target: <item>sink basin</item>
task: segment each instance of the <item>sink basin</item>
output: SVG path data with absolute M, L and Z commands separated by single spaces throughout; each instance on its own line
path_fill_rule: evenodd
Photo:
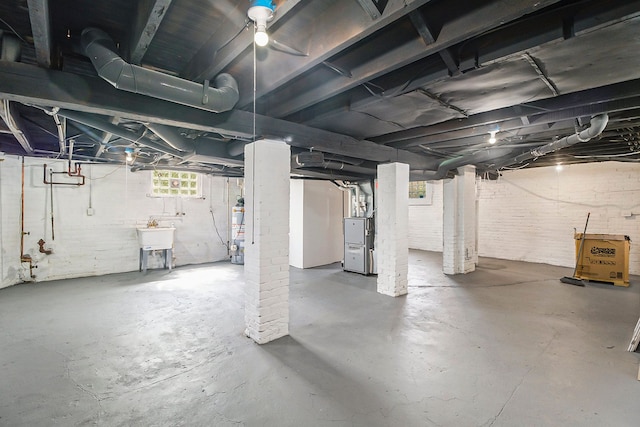
M 169 227 L 158 227 L 156 228 L 137 228 L 137 232 L 139 245 L 140 249 L 149 250 L 172 249 L 173 245 L 175 228 Z

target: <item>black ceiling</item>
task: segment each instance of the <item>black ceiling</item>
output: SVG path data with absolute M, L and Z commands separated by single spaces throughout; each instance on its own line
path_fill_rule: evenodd
M 228 176 L 242 176 L 242 147 L 246 142 L 263 137 L 287 141 L 294 154 L 309 150 L 324 153 L 324 161 L 300 165 L 292 160 L 293 174 L 322 178 L 355 180 L 374 176 L 377 163 L 397 161 L 410 163 L 413 179 L 446 177 L 462 164 L 475 164 L 481 173 L 502 169 L 610 160 L 640 162 L 640 1 L 618 0 L 529 1 L 405 0 L 291 0 L 277 2 L 275 16 L 268 26 L 269 47 L 253 47 L 253 23 L 247 17 L 249 0 L 156 0 L 95 2 L 87 0 L 6 0 L 0 3 L 2 58 L 0 62 L 0 151 L 13 154 L 74 159 L 78 161 L 125 162 L 125 150 L 134 151 L 133 168 L 184 168 Z M 129 63 L 208 86 L 221 72 L 230 74 L 238 83 L 239 99 L 231 111 L 217 113 L 115 88 L 99 77 L 81 45 L 82 31 L 97 27 L 114 40 L 116 53 Z M 590 128 L 593 116 L 609 121 L 601 135 L 543 156 L 540 147 Z M 498 142 L 488 143 L 492 130 Z

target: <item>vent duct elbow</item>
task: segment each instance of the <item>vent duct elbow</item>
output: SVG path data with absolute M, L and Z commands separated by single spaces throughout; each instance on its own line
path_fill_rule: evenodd
M 81 41 L 83 53 L 90 59 L 99 76 L 118 89 L 157 98 L 176 103 L 218 113 L 231 110 L 236 104 L 239 98 L 238 86 L 236 81 L 230 74 L 219 74 L 214 81 L 214 87 L 210 87 L 207 80 L 204 85 L 128 63 L 118 55 L 116 46 L 111 38 L 102 30 L 95 28 L 88 28 L 82 31 Z

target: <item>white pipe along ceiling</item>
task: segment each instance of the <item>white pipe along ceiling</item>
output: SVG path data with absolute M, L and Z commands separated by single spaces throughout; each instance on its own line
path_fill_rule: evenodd
M 0 3 L 0 117 L 0 151 L 10 154 L 40 157 L 71 157 L 88 162 L 125 163 L 126 153 L 134 153 L 131 170 L 163 168 L 238 177 L 243 175 L 244 145 L 259 138 L 279 139 L 292 147 L 292 175 L 353 182 L 375 178 L 377 165 L 398 161 L 410 165 L 411 179 L 438 180 L 456 175 L 457 168 L 471 164 L 483 175 L 496 178 L 502 169 L 604 161 L 640 162 L 640 56 L 633 54 L 639 50 L 640 0 L 484 0 L 471 3 L 463 0 L 412 0 L 377 2 L 358 0 L 289 0 L 275 2 L 267 21 L 259 23 L 266 46 L 254 45 L 255 24 L 247 0 L 172 2 L 158 14 L 156 2 L 58 0 L 44 8 L 14 7 L 10 1 Z

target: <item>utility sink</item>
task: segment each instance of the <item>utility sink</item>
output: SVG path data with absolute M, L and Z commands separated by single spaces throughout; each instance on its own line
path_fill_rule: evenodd
M 173 246 L 175 228 L 171 227 L 153 227 L 151 228 L 137 228 L 139 247 L 144 250 L 152 250 L 171 249 Z

